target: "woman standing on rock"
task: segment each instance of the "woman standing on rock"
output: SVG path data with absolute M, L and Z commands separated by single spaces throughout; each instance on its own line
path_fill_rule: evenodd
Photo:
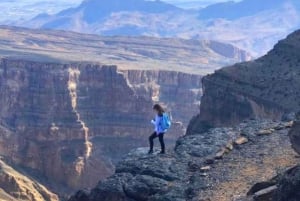
M 153 140 L 158 137 L 161 147 L 161 154 L 165 154 L 165 150 L 164 135 L 167 131 L 170 128 L 171 124 L 170 120 L 168 116 L 165 112 L 163 108 L 159 104 L 155 104 L 153 107 L 153 109 L 156 113 L 156 115 L 154 119 L 150 122 L 155 126 L 154 132 L 149 138 L 150 149 L 148 153 L 151 154 L 153 153 L 153 148 L 154 144 Z

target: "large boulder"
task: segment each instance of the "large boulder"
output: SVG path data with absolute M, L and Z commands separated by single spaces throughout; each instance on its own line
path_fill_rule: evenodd
M 297 119 L 294 123 L 292 128 L 289 133 L 289 135 L 292 145 L 293 149 L 299 154 L 300 154 L 300 112 L 299 112 L 296 117 Z
M 284 175 L 280 181 L 278 185 L 278 188 L 273 198 L 273 201 L 299 201 L 300 199 L 300 166 L 297 166 L 293 168 L 288 170 Z

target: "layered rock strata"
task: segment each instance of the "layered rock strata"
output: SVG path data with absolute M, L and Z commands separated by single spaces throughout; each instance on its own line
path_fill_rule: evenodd
M 172 118 L 174 125 L 167 138 L 172 142 L 185 132 L 185 128 L 190 115 L 198 112 L 201 93 L 201 76 L 175 72 L 157 71 L 119 70 L 115 66 L 106 66 L 95 64 L 88 64 L 80 63 L 67 65 L 50 63 L 28 62 L 20 60 L 2 59 L 0 63 L 0 115 L 1 124 L 0 131 L 0 150 L 3 157 L 11 163 L 37 172 L 48 180 L 47 184 L 56 192 L 69 192 L 76 189 L 94 186 L 100 180 L 105 178 L 113 173 L 115 164 L 125 154 L 134 147 L 146 145 L 148 136 L 153 129 L 150 121 L 153 117 L 152 105 L 157 102 L 166 103 L 166 107 Z
M 189 129 L 189 133 L 205 131 L 207 128 L 231 125 L 237 124 L 246 119 L 257 118 L 267 118 L 277 120 L 281 119 L 284 114 L 300 111 L 300 105 L 299 101 L 300 97 L 300 67 L 300 31 L 296 31 L 280 42 L 266 55 L 254 61 L 241 63 L 219 70 L 214 73 L 203 78 L 203 89 L 204 93 L 201 104 L 201 111 L 199 115 L 192 120 Z

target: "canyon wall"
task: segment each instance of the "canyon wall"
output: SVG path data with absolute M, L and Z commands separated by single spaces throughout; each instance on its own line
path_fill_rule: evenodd
M 263 200 L 290 201 L 299 200 L 300 173 L 299 166 L 289 169 L 299 163 L 299 144 L 300 114 L 294 115 L 300 108 L 300 31 L 297 31 L 278 43 L 267 55 L 254 61 L 239 64 L 219 70 L 214 73 L 203 78 L 203 89 L 204 95 L 201 100 L 200 113 L 191 120 L 186 135 L 178 139 L 174 150 L 168 150 L 168 154 L 160 155 L 158 149 L 151 155 L 147 155 L 148 148 L 139 148 L 130 152 L 116 167 L 115 174 L 99 183 L 90 191 L 81 190 L 72 196 L 68 201 L 130 201 L 134 200 L 145 201 L 187 201 L 213 200 L 220 201 L 242 201 Z
M 300 110 L 300 81 L 299 77 L 300 73 L 300 30 L 288 36 L 285 40 L 280 41 L 267 55 L 254 61 L 242 63 L 219 70 L 214 73 L 203 78 L 203 89 L 204 93 L 201 103 L 200 114 L 194 118 L 191 122 L 188 133 L 197 133 L 202 132 L 211 127 L 230 125 L 236 124 L 246 119 L 257 118 L 262 118 L 281 119 L 283 115 Z
M 96 64 L 89 64 L 81 63 L 67 65 L 48 63 L 43 63 L 6 59 L 0 59 L 0 114 L 1 132 L 0 151 L 5 160 L 9 162 L 41 175 L 47 180 L 46 184 L 54 191 L 60 193 L 93 186 L 100 180 L 112 174 L 114 170 L 114 165 L 126 153 L 132 148 L 147 144 L 147 138 L 153 128 L 150 122 L 154 115 L 152 105 L 157 102 L 165 103 L 167 110 L 171 114 L 174 124 L 173 128 L 167 136 L 170 143 L 185 133 L 188 118 L 198 113 L 201 93 L 201 76 L 175 72 L 159 71 L 120 70 L 115 66 L 104 66 Z

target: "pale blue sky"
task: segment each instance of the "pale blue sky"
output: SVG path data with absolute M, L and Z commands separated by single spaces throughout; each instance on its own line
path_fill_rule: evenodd
M 69 7 L 75 7 L 83 1 L 81 0 L 0 0 L 0 11 L 1 9 L 0 18 L 0 24 L 9 21 L 15 21 L 21 19 L 29 19 L 40 13 L 47 13 L 52 14 Z M 218 2 L 223 2 L 229 0 L 164 0 L 167 2 L 172 3 L 178 6 L 185 7 L 201 7 Z

